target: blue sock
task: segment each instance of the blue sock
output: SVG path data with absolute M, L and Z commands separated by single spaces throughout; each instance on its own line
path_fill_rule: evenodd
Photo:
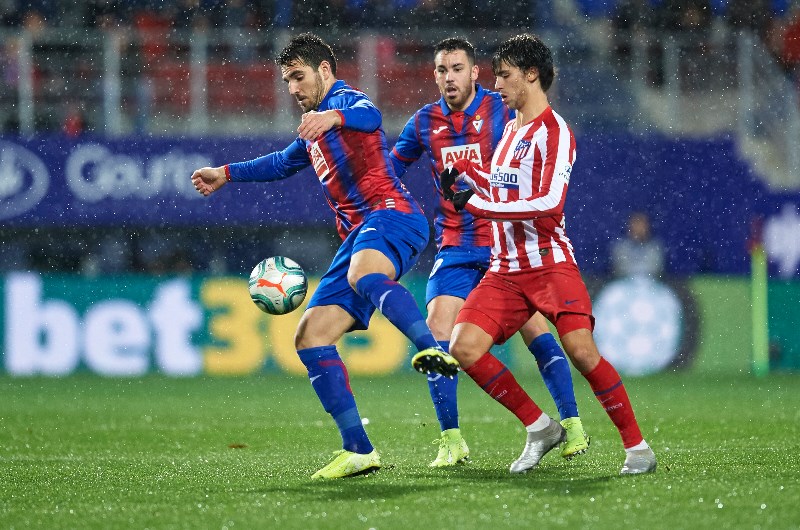
M 551 333 L 545 333 L 533 340 L 529 346 L 529 350 L 533 353 L 546 386 L 553 398 L 562 419 L 578 416 L 578 413 L 569 363 L 563 351 Z
M 308 371 L 309 378 L 324 408 L 333 418 L 336 423 L 342 438 L 343 449 L 356 453 L 365 454 L 372 452 L 373 447 L 363 427 L 349 382 L 348 372 L 339 355 L 335 346 L 325 346 L 298 350 L 298 355 Z
M 457 386 L 458 380 L 457 375 L 451 378 L 440 375 L 442 374 L 430 373 L 427 379 L 430 393 L 439 423 L 442 431 L 450 429 L 459 428 L 457 402 Z M 439 343 L 445 351 L 449 351 L 449 341 L 440 341 Z
M 363 276 L 356 284 L 356 290 L 361 297 L 372 302 L 379 311 L 421 351 L 438 345 L 426 323 L 424 318 L 412 295 L 407 289 L 397 282 L 380 273 L 374 273 Z

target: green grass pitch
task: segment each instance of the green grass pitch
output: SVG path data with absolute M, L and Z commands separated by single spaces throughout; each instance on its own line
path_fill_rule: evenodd
M 660 459 L 654 476 L 618 477 L 624 456 L 619 437 L 582 378 L 575 377 L 578 406 L 593 442 L 588 453 L 569 462 L 552 453 L 530 474 L 512 477 L 506 470 L 522 449 L 524 434 L 516 419 L 463 376 L 459 386 L 462 428 L 472 450 L 472 462 L 455 468 L 432 470 L 426 465 L 435 455 L 438 428 L 424 377 L 414 374 L 351 380 L 362 416 L 369 419 L 368 432 L 382 456 L 384 469 L 370 476 L 318 483 L 309 478 L 340 446 L 339 436 L 305 379 L 276 374 L 239 378 L 170 379 L 156 376 L 140 379 L 104 379 L 86 374 L 60 379 L 0 377 L 0 528 L 348 528 L 715 528 L 800 528 L 800 466 L 798 462 L 800 410 L 800 376 L 774 375 L 759 380 L 743 374 L 718 376 L 677 373 L 625 380 L 643 431 Z M 517 377 L 548 413 L 556 413 L 537 374 L 517 369 Z

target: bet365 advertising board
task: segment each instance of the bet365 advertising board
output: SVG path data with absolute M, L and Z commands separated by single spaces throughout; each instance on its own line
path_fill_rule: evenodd
M 2 371 L 15 376 L 61 376 L 83 371 L 105 376 L 137 376 L 155 372 L 171 376 L 216 375 L 245 375 L 267 371 L 304 374 L 305 370 L 297 357 L 292 338 L 304 307 L 288 315 L 272 316 L 260 312 L 249 298 L 246 278 L 216 277 L 163 277 L 127 276 L 96 278 L 14 272 L 0 278 Z M 589 281 L 598 322 L 595 335 L 602 352 L 626 375 L 644 375 L 664 370 L 749 371 L 750 346 L 749 283 L 745 278 L 710 276 L 683 282 L 655 282 L 644 280 Z M 349 334 L 337 345 L 352 375 L 381 375 L 410 370 L 411 344 L 387 320 L 376 314 L 368 331 Z M 800 324 L 792 312 L 780 311 L 787 303 L 800 304 L 800 284 L 787 291 L 783 283 L 778 290 L 783 296 L 771 310 L 771 323 L 779 333 L 777 346 L 784 345 L 784 367 L 791 367 L 792 344 L 800 343 Z M 533 359 L 517 336 L 494 352 L 511 365 L 533 368 Z M 406 283 L 418 299 L 424 294 L 425 276 L 411 276 Z M 311 292 L 318 282 L 312 278 Z
M 584 273 L 600 275 L 608 270 L 609 244 L 624 233 L 629 212 L 642 209 L 651 216 L 654 233 L 665 242 L 667 273 L 683 276 L 700 273 L 745 274 L 749 272 L 748 242 L 753 218 L 762 217 L 771 273 L 788 279 L 800 275 L 800 193 L 769 190 L 750 170 L 730 139 L 676 140 L 656 136 L 593 133 L 577 137 L 577 155 L 565 208 L 568 229 Z M 310 169 L 276 183 L 236 183 L 205 199 L 192 186 L 189 178 L 195 168 L 252 159 L 288 145 L 291 139 L 277 138 L 216 139 L 146 138 L 71 138 L 59 137 L 0 138 L 0 223 L 7 227 L 142 226 L 263 225 L 266 221 L 285 225 L 331 223 L 335 220 Z M 432 183 L 425 159 L 411 167 L 402 180 L 428 213 L 432 213 Z

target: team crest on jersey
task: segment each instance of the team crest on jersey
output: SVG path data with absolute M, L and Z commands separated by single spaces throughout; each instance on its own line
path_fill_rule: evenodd
M 514 150 L 513 157 L 514 160 L 520 161 L 526 157 L 529 151 L 531 146 L 531 142 L 527 140 L 520 140 L 517 144 Z
M 441 158 L 443 166 L 451 165 L 457 161 L 463 159 L 469 160 L 479 166 L 483 165 L 481 154 L 480 145 L 476 143 L 458 146 L 444 147 L 441 150 Z
M 317 142 L 314 142 L 311 147 L 309 152 L 314 169 L 319 179 L 321 180 L 329 173 L 329 167 L 324 157 L 322 150 Z
M 472 122 L 473 125 L 477 133 L 480 133 L 482 127 L 484 122 L 479 114 L 477 114 L 474 118 Z

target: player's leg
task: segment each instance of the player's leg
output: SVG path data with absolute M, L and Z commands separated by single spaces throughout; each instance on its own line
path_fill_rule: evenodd
M 427 323 L 436 340 L 445 351 L 449 351 L 450 338 L 457 315 L 469 293 L 479 282 L 485 271 L 490 251 L 488 247 L 469 248 L 455 247 L 446 247 L 438 252 L 426 286 L 426 304 L 428 311 Z M 442 432 L 439 441 L 439 450 L 436 458 L 430 465 L 436 467 L 450 466 L 467 460 L 469 456 L 469 449 L 459 427 L 457 394 L 458 376 L 448 377 L 434 372 L 427 374 L 427 382 L 430 394 Z
M 358 474 L 380 468 L 380 459 L 368 438 L 361 421 L 350 384 L 347 369 L 338 353 L 335 345 L 345 332 L 357 329 L 366 329 L 374 307 L 355 293 L 348 284 L 347 276 L 353 239 L 347 239 L 341 246 L 310 300 L 296 331 L 295 342 L 299 357 L 306 367 L 313 387 L 323 407 L 333 417 L 342 438 L 342 449 L 332 462 L 315 473 L 312 478 L 335 478 Z
M 564 441 L 566 434 L 562 426 L 542 411 L 518 383 L 508 368 L 488 351 L 493 344 L 504 342 L 517 331 L 531 315 L 524 299 L 515 290 L 509 290 L 509 283 L 498 279 L 489 273 L 480 284 L 469 296 L 458 316 L 451 340 L 451 352 L 468 375 L 491 397 L 499 402 L 516 416 L 526 428 L 527 434 L 525 447 L 521 455 L 510 467 L 511 473 L 523 473 L 535 467 L 546 453 Z
M 626 462 L 622 469 L 622 474 L 651 472 L 655 469 L 656 462 L 654 454 L 642 437 L 625 388 L 616 370 L 599 353 L 592 337 L 594 322 L 590 298 L 577 266 L 565 264 L 535 272 L 526 285 L 532 304 L 536 307 L 548 309 L 542 312 L 555 324 L 565 351 L 573 364 L 588 381 L 597 398 L 620 433 L 627 453 Z
M 566 434 L 562 426 L 542 411 L 518 383 L 506 366 L 488 351 L 494 342 L 491 336 L 477 325 L 465 321 L 456 325 L 451 342 L 451 353 L 458 359 L 466 373 L 491 397 L 500 403 L 517 417 L 526 429 L 526 443 L 521 455 L 510 465 L 511 473 L 524 473 L 537 466 L 543 456 L 564 441 Z
M 571 324 L 563 323 L 564 333 L 560 333 L 565 350 L 576 367 L 588 381 L 597 398 L 620 433 L 626 452 L 626 459 L 620 474 L 635 474 L 653 472 L 656 468 L 656 457 L 642 435 L 625 387 L 617 371 L 598 351 L 589 327 L 577 327 L 570 331 Z
M 406 214 L 389 210 L 372 212 L 364 223 L 355 238 L 347 278 L 352 288 L 363 298 L 370 301 L 387 319 L 411 341 L 419 351 L 443 364 L 445 375 L 454 375 L 458 369 L 457 363 L 441 349 L 431 332 L 415 300 L 409 291 L 397 281 L 403 275 L 415 264 L 428 239 L 428 221 L 422 214 Z
M 545 384 L 554 400 L 561 418 L 561 423 L 567 432 L 567 439 L 561 449 L 561 456 L 568 459 L 583 453 L 588 449 L 590 441 L 584 430 L 578 412 L 573 385 L 572 376 L 569 363 L 563 351 L 550 331 L 547 320 L 538 312 L 526 322 L 520 330 L 520 334 L 535 358 Z
M 469 448 L 461 432 L 459 424 L 457 393 L 458 376 L 447 377 L 435 372 L 427 374 L 427 382 L 429 391 L 440 426 L 441 432 L 439 442 L 439 448 L 436 458 L 430 463 L 430 467 L 443 467 L 465 462 L 469 459 Z M 449 351 L 450 337 L 457 314 L 464 302 L 462 298 L 445 295 L 434 297 L 428 305 L 428 315 L 427 322 L 434 336 L 444 351 Z

